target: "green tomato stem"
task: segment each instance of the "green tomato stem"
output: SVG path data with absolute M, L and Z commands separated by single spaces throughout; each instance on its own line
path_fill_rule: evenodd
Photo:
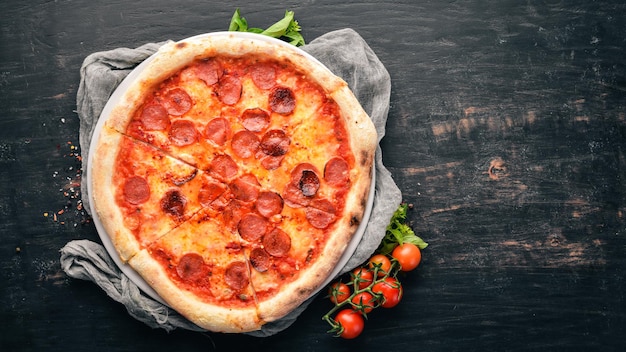
M 371 269 L 367 268 L 367 270 L 371 270 L 373 275 L 372 282 L 367 286 L 361 289 L 359 287 L 359 283 L 364 281 L 360 276 L 350 273 L 351 280 L 346 283 L 347 285 L 352 287 L 352 293 L 347 299 L 339 303 L 336 303 L 322 318 L 322 320 L 326 321 L 331 327 L 330 333 L 336 332 L 340 334 L 341 325 L 335 321 L 333 317 L 336 312 L 349 305 L 353 309 L 362 313 L 366 319 L 367 315 L 364 311 L 364 305 L 359 303 L 352 302 L 353 298 L 362 293 L 366 292 L 372 294 L 376 301 L 374 308 L 380 307 L 382 294 L 373 292 L 372 288 L 377 284 L 385 281 L 386 278 L 391 277 L 395 278 L 397 281 L 397 274 L 400 270 L 399 262 L 395 258 L 391 258 L 391 266 L 388 272 L 386 272 L 380 277 L 377 276 L 380 271 L 380 265 L 376 265 Z M 365 268 L 366 264 L 361 267 Z

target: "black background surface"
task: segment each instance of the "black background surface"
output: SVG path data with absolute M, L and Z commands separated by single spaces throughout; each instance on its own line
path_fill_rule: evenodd
M 0 2 L 0 349 L 4 351 L 123 351 L 246 350 L 265 351 L 484 351 L 623 350 L 625 343 L 626 188 L 626 6 L 620 1 L 560 1 L 556 0 L 498 1 L 243 1 L 218 3 L 209 1 L 4 1 Z M 289 329 L 272 337 L 262 339 L 245 336 L 154 330 L 137 321 L 93 283 L 67 278 L 59 266 L 59 249 L 73 239 L 100 240 L 89 218 L 79 207 L 80 164 L 75 100 L 81 62 L 92 52 L 128 47 L 226 29 L 236 6 L 252 26 L 266 27 L 283 16 L 286 9 L 294 10 L 308 41 L 331 30 L 352 27 L 365 39 L 389 71 L 393 84 L 386 135 L 382 142 L 383 157 L 406 201 L 415 205 L 409 216 L 417 233 L 429 243 L 420 268 L 403 279 L 406 297 L 397 308 L 371 313 L 364 334 L 354 341 L 331 338 L 321 317 L 331 305 L 320 295 Z

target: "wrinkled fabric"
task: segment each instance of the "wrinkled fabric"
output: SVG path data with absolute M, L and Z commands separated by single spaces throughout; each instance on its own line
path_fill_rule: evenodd
M 379 142 L 384 136 L 389 104 L 391 85 L 390 77 L 384 66 L 360 35 L 350 28 L 331 32 L 317 38 L 301 48 L 319 60 L 338 76 L 346 81 L 376 126 Z M 186 319 L 174 310 L 145 294 L 121 271 L 101 244 L 86 240 L 75 240 L 66 244 L 61 250 L 61 266 L 69 277 L 95 282 L 111 298 L 124 305 L 131 316 L 153 328 L 160 328 L 170 331 L 178 328 L 196 331 L 206 331 Z M 77 95 L 77 110 L 80 120 L 80 145 L 83 157 L 82 161 L 83 179 L 87 179 L 89 145 L 101 112 L 118 85 L 135 67 L 157 51 L 163 43 L 149 43 L 135 49 L 123 48 L 91 54 L 85 59 L 81 68 L 81 80 Z M 376 177 L 373 207 L 366 229 L 355 251 L 339 275 L 347 272 L 367 260 L 377 247 L 384 236 L 387 224 L 400 203 L 402 195 L 382 161 L 382 151 L 378 145 L 375 157 Z M 261 337 L 274 335 L 290 326 L 315 297 L 312 297 L 282 319 L 264 325 L 261 330 L 245 334 Z M 83 183 L 81 187 L 82 199 L 86 209 L 90 209 L 87 185 Z

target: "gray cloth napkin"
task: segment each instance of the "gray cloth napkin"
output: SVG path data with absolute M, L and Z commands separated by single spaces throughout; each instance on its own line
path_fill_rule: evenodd
M 386 69 L 365 41 L 351 28 L 331 32 L 317 38 L 301 48 L 323 63 L 334 73 L 346 81 L 376 126 L 379 142 L 384 137 L 391 87 L 390 77 Z M 197 331 L 205 331 L 187 320 L 175 311 L 146 295 L 118 268 L 102 245 L 88 240 L 74 240 L 61 249 L 61 266 L 69 277 L 92 281 L 102 288 L 110 297 L 124 305 L 131 316 L 154 328 L 162 328 L 169 331 L 179 328 Z M 96 124 L 107 101 L 117 86 L 136 66 L 155 52 L 164 43 L 150 43 L 134 49 L 122 48 L 91 54 L 85 59 L 81 68 L 81 80 L 77 95 L 77 109 L 80 120 L 80 146 L 84 156 L 82 160 L 83 178 L 87 177 L 89 144 Z M 401 193 L 382 161 L 382 151 L 378 145 L 375 158 L 376 176 L 374 204 L 366 230 L 354 253 L 342 270 L 340 276 L 364 262 L 376 249 L 385 233 L 386 226 L 402 199 Z M 246 333 L 253 336 L 271 336 L 289 327 L 314 298 L 312 297 L 284 318 L 267 324 L 259 331 Z M 86 209 L 90 209 L 87 186 L 84 182 L 81 186 L 82 199 Z

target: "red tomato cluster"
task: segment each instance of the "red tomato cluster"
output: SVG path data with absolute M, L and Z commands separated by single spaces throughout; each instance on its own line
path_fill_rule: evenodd
M 395 247 L 389 256 L 379 253 L 374 255 L 363 265 L 353 270 L 350 274 L 350 280 L 346 283 L 339 281 L 332 283 L 329 288 L 329 299 L 334 305 L 333 309 L 322 318 L 332 326 L 330 332 L 347 339 L 353 339 L 361 334 L 365 326 L 365 316 L 377 307 L 390 308 L 394 307 L 402 300 L 403 288 L 396 275 L 400 271 L 407 272 L 415 269 L 421 263 L 421 251 L 418 246 L 410 243 L 404 243 Z

